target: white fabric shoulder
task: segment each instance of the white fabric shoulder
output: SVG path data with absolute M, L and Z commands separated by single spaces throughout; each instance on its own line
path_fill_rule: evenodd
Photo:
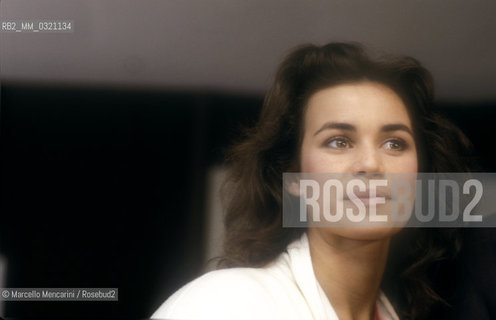
M 197 320 L 201 319 L 232 320 L 246 320 L 250 319 L 265 320 L 304 320 L 308 319 L 329 320 L 337 320 L 338 318 L 332 306 L 318 282 L 313 271 L 308 240 L 305 232 L 301 238 L 288 245 L 287 250 L 280 255 L 275 261 L 263 268 L 237 268 L 221 270 L 210 272 L 184 286 L 163 303 L 157 311 L 152 315 L 152 319 L 182 319 Z M 398 316 L 382 292 L 377 302 L 380 319 L 389 320 L 397 320 Z
M 281 270 L 281 265 L 273 268 L 235 268 L 210 272 L 186 285 L 174 294 L 152 315 L 153 319 L 240 319 L 308 319 L 307 307 L 297 308 L 291 307 L 291 304 L 302 304 L 301 297 L 294 283 L 287 278 L 288 271 Z M 302 310 L 294 314 L 297 309 Z

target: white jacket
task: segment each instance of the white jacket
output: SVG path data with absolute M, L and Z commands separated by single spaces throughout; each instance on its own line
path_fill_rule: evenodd
M 239 320 L 252 319 L 263 320 L 267 319 L 296 320 L 312 319 L 325 320 L 338 320 L 337 316 L 327 297 L 315 277 L 312 265 L 307 235 L 304 233 L 301 238 L 291 243 L 287 248 L 275 261 L 263 268 L 236 268 L 213 271 L 206 274 L 184 286 L 163 303 L 159 309 L 152 315 L 152 319 L 191 319 Z M 379 319 L 384 320 L 399 320 L 399 318 L 388 300 L 382 292 L 377 302 Z

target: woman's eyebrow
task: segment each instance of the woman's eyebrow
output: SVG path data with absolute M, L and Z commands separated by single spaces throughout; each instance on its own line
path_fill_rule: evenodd
M 357 131 L 356 127 L 353 125 L 348 123 L 336 122 L 327 122 L 319 129 L 314 133 L 314 136 L 321 132 L 322 131 L 330 129 L 337 129 L 349 131 Z M 408 133 L 413 136 L 413 133 L 411 129 L 407 126 L 403 124 L 399 123 L 396 123 L 392 124 L 388 124 L 381 127 L 381 131 L 383 132 L 400 131 L 404 131 Z
M 356 131 L 356 127 L 353 125 L 348 123 L 334 122 L 327 122 L 319 129 L 314 133 L 314 136 L 321 132 L 321 131 L 329 129 L 339 129 L 349 131 Z
M 382 126 L 381 131 L 383 132 L 400 131 L 404 131 L 408 133 L 413 136 L 413 133 L 411 129 L 407 126 L 403 124 L 399 123 L 395 124 L 389 124 Z

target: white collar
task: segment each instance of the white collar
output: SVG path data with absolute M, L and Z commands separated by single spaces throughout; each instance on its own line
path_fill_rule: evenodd
M 303 233 L 301 237 L 288 245 L 287 250 L 289 260 L 289 264 L 296 282 L 309 307 L 313 314 L 314 319 L 338 320 L 337 314 L 328 299 L 322 288 L 318 282 L 315 276 L 312 264 L 308 239 L 307 234 Z M 400 320 L 391 304 L 382 291 L 377 301 L 378 310 L 378 314 L 381 320 Z

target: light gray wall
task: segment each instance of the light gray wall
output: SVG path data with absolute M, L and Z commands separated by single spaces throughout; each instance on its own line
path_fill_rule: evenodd
M 434 73 L 439 97 L 445 100 L 485 100 L 496 99 L 496 1 L 486 0 L 312 0 L 163 0 L 0 0 L 0 21 L 12 19 L 72 19 L 75 23 L 75 32 L 71 34 L 21 34 L 0 33 L 0 79 L 71 83 L 85 83 L 119 85 L 135 87 L 188 88 L 251 92 L 262 92 L 267 88 L 276 65 L 288 48 L 305 42 L 324 43 L 331 40 L 355 40 L 387 52 L 411 55 L 419 59 Z

